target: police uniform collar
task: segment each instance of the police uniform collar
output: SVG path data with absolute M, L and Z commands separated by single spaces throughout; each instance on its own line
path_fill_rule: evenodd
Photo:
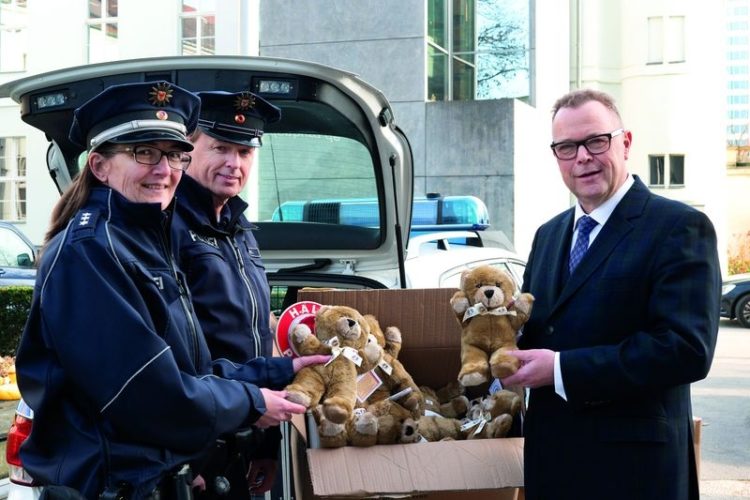
M 89 203 L 99 206 L 107 216 L 108 219 L 121 219 L 138 226 L 146 227 L 151 226 L 160 226 L 167 222 L 171 213 L 174 202 L 174 199 L 166 210 L 162 210 L 160 203 L 143 203 L 133 202 L 129 200 L 117 191 L 107 186 L 93 188 L 89 199 Z
M 215 210 L 213 196 L 210 190 L 203 186 L 189 175 L 185 175 L 179 183 L 177 191 L 178 202 L 181 208 L 181 215 L 189 214 L 189 217 L 195 222 L 205 226 L 209 226 L 215 230 L 231 231 L 247 208 L 248 204 L 238 196 L 231 197 L 221 211 L 228 210 L 231 215 L 224 227 L 220 228 L 215 220 Z

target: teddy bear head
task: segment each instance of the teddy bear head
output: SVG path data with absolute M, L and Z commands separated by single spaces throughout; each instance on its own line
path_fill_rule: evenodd
M 516 288 L 514 281 L 505 271 L 489 265 L 483 265 L 463 272 L 461 278 L 461 289 L 468 299 L 471 305 L 481 304 L 488 309 L 495 309 L 501 307 L 507 307 L 512 304 Z
M 369 326 L 362 315 L 355 309 L 345 306 L 329 306 L 325 305 L 318 310 L 315 317 L 315 333 L 319 340 L 325 343 L 336 337 L 340 340 L 343 346 L 348 346 L 358 348 L 364 347 L 367 343 L 370 332 Z

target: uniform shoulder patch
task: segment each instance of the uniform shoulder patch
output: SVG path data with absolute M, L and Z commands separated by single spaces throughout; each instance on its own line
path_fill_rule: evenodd
M 98 211 L 88 210 L 81 210 L 75 215 L 70 227 L 73 237 L 77 239 L 94 235 L 97 222 L 100 215 Z

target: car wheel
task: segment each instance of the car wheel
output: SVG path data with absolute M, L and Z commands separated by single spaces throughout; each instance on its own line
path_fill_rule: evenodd
M 736 308 L 736 317 L 742 326 L 750 329 L 750 294 L 741 297 L 737 303 Z

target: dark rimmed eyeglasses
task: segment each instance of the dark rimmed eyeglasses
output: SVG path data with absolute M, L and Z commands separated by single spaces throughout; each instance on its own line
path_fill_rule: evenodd
M 579 147 L 582 146 L 592 155 L 602 154 L 610 149 L 612 138 L 624 133 L 624 129 L 620 128 L 609 133 L 596 135 L 580 141 L 565 141 L 554 143 L 550 145 L 554 155 L 561 160 L 569 160 L 573 159 L 577 156 Z
M 134 147 L 115 150 L 114 153 L 127 153 L 131 154 L 137 163 L 151 166 L 159 164 L 163 156 L 167 157 L 169 167 L 176 170 L 187 170 L 191 162 L 192 158 L 187 152 L 181 151 L 165 151 L 152 146 L 143 145 L 139 145 Z

